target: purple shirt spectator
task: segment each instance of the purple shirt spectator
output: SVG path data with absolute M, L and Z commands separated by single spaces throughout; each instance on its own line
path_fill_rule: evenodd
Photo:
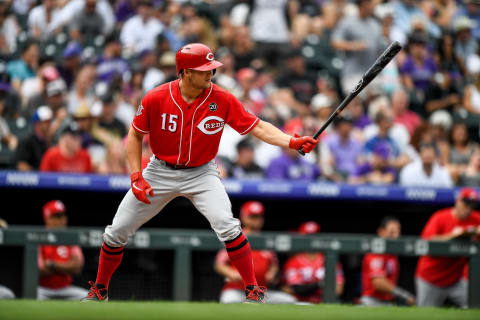
M 129 66 L 127 62 L 122 58 L 109 58 L 101 57 L 97 62 L 97 78 L 101 81 L 109 82 L 115 75 L 119 75 L 124 76 L 129 72 Z
M 117 20 L 117 22 L 124 22 L 136 14 L 134 2 L 130 0 L 124 0 L 119 2 L 117 6 L 115 11 L 115 15 Z
M 369 163 L 364 163 L 363 165 L 359 166 L 354 174 L 354 176 L 358 177 L 366 175 L 374 171 L 374 170 L 373 166 Z M 393 167 L 387 166 L 381 170 L 381 173 L 386 174 L 386 173 L 390 173 L 396 176 L 396 171 Z
M 358 166 L 357 159 L 361 155 L 363 147 L 361 143 L 350 137 L 346 142 L 342 142 L 340 136 L 335 133 L 330 135 L 326 138 L 325 142 L 329 149 L 335 161 L 337 171 L 348 173 L 348 175 L 353 175 L 356 171 Z
M 428 88 L 434 75 L 437 70 L 434 60 L 430 57 L 425 58 L 422 65 L 415 64 L 414 60 L 409 56 L 403 65 L 400 69 L 402 74 L 407 74 L 411 77 L 413 82 L 416 89 L 424 91 Z
M 361 129 L 363 130 L 364 128 L 372 123 L 371 119 L 366 115 L 364 114 L 358 118 L 353 120 L 353 126 L 356 128 Z
M 319 168 L 315 165 L 307 161 L 300 156 L 293 158 L 285 153 L 281 153 L 283 154 L 278 157 L 273 159 L 268 168 L 267 167 L 266 177 L 270 179 L 300 180 L 315 180 L 320 176 L 320 172 Z

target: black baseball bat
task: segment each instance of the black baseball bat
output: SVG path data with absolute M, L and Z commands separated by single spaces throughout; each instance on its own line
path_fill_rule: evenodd
M 391 43 L 387 49 L 380 55 L 372 66 L 368 69 L 352 91 L 348 95 L 340 104 L 336 109 L 329 117 L 322 126 L 315 134 L 312 138 L 317 139 L 320 135 L 330 124 L 344 109 L 386 66 L 395 56 L 402 48 L 399 42 L 395 41 L 396 42 Z M 298 151 L 301 155 L 306 155 L 301 147 Z

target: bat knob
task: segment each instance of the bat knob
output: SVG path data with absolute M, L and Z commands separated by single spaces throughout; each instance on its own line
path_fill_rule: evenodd
M 304 153 L 303 148 L 300 148 L 298 151 L 300 155 L 305 156 L 305 151 Z

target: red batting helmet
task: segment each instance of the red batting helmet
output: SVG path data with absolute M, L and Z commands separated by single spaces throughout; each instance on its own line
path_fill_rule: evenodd
M 221 62 L 214 60 L 214 55 L 210 48 L 204 44 L 198 43 L 192 43 L 184 46 L 177 51 L 175 61 L 176 59 L 176 66 L 177 74 L 179 74 L 181 70 L 186 69 L 191 69 L 199 71 L 206 71 L 213 70 L 223 65 Z
M 320 232 L 320 225 L 317 223 L 313 221 L 308 221 L 301 224 L 298 231 L 299 231 L 300 234 L 314 234 Z

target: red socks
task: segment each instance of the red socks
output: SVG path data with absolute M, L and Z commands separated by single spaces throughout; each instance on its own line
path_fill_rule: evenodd
M 118 247 L 112 247 L 103 242 L 101 250 L 97 275 L 96 284 L 100 284 L 104 285 L 107 290 L 112 276 L 115 271 L 120 264 L 121 263 L 124 251 L 124 246 Z
M 246 286 L 252 285 L 257 287 L 257 282 L 255 276 L 253 263 L 252 259 L 251 250 L 249 243 L 247 239 L 242 232 L 237 238 L 225 242 L 226 249 L 229 256 L 230 260 L 233 265 L 239 272 L 243 279 L 245 287 Z

